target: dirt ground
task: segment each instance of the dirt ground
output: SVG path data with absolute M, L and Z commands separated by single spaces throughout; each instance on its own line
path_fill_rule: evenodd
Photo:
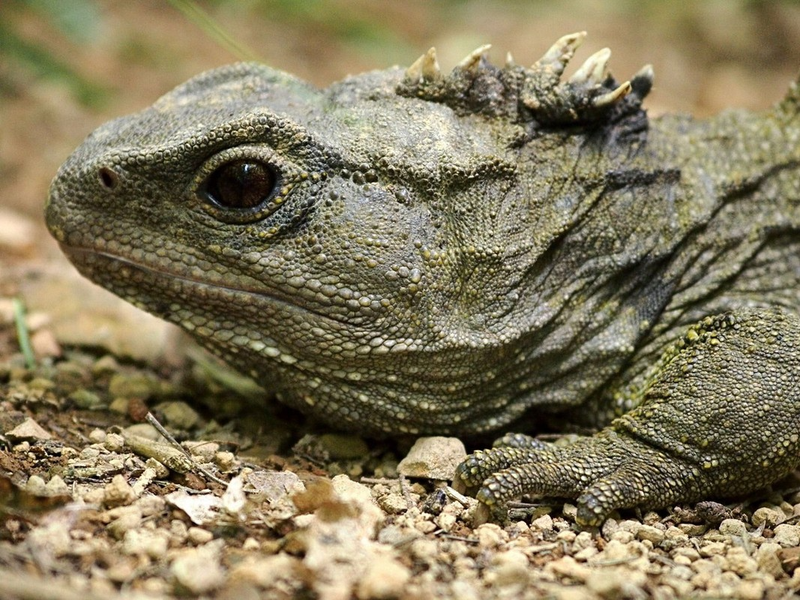
M 794 477 L 741 504 L 614 515 L 598 532 L 582 531 L 574 525 L 575 506 L 558 502 L 513 512 L 511 524 L 472 526 L 473 502 L 450 493 L 435 464 L 419 477 L 402 477 L 400 464 L 415 440 L 379 442 L 333 432 L 274 402 L 265 391 L 217 364 L 173 328 L 140 312 L 79 278 L 44 229 L 41 214 L 49 183 L 58 166 L 94 127 L 113 117 L 145 107 L 163 93 L 202 70 L 237 60 L 237 56 L 171 5 L 160 1 L 76 1 L 69 26 L 43 10 L 47 2 L 0 2 L 0 599 L 145 598 L 461 598 L 789 598 L 800 591 L 800 493 Z M 656 87 L 646 103 L 652 115 L 674 110 L 709 115 L 729 107 L 765 108 L 779 99 L 800 69 L 800 2 L 695 2 L 524 2 L 331 0 L 303 1 L 201 2 L 217 24 L 258 59 L 322 85 L 351 73 L 411 62 L 433 44 L 445 69 L 482 43 L 492 43 L 495 63 L 511 50 L 518 62 L 532 62 L 561 34 L 585 29 L 590 33 L 579 59 L 607 45 L 613 50 L 612 71 L 621 79 L 648 63 L 655 65 Z M 36 362 L 27 363 L 14 315 L 22 309 Z M 146 417 L 151 412 L 189 455 L 164 443 Z M 457 460 L 464 450 L 453 440 L 437 440 L 433 452 Z

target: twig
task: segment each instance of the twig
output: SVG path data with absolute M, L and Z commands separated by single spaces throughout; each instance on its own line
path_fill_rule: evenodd
M 395 478 L 378 478 L 362 476 L 359 481 L 362 483 L 371 484 L 380 484 L 391 485 L 398 484 L 399 480 Z
M 446 496 L 447 496 L 452 500 L 458 502 L 464 506 L 469 506 L 477 502 L 474 499 L 467 497 L 462 494 L 458 492 L 450 486 L 445 486 L 442 488 Z
M 170 444 L 156 442 L 139 436 L 123 435 L 128 446 L 137 453 L 157 460 L 175 472 L 181 473 L 196 470 L 212 481 L 227 487 L 229 483 L 219 478 L 197 463 L 193 457 L 149 411 L 145 418 Z
M 409 486 L 407 480 L 403 474 L 399 474 L 398 476 L 400 487 L 401 492 L 406 502 L 408 510 L 411 510 L 415 505 L 411 497 Z
M 461 541 L 466 543 L 475 544 L 479 543 L 481 541 L 476 538 L 471 538 L 450 534 L 442 530 L 440 530 L 436 535 L 441 539 L 445 539 L 455 541 Z
M 230 35 L 205 11 L 195 2 L 191 2 L 188 0 L 169 0 L 170 4 L 182 13 L 188 19 L 196 25 L 210 37 L 240 60 L 247 61 L 254 61 L 259 59 L 249 48 L 238 42 Z

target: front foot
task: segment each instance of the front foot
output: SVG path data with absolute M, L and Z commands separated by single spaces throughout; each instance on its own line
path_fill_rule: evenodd
M 583 527 L 599 526 L 616 508 L 640 506 L 664 506 L 676 501 L 682 489 L 693 489 L 691 468 L 682 461 L 676 461 L 631 438 L 623 437 L 608 429 L 592 437 L 580 439 L 565 448 L 543 443 L 541 448 L 522 451 L 516 448 L 498 447 L 472 454 L 458 467 L 454 480 L 454 487 L 472 493 L 486 508 L 478 512 L 479 519 L 499 520 L 508 501 L 523 495 L 563 497 L 577 500 L 577 523 Z
M 591 437 L 583 438 L 568 446 L 558 447 L 517 436 L 505 436 L 500 446 L 471 455 L 456 470 L 454 486 L 472 493 L 494 515 L 510 500 L 523 495 L 564 497 L 578 500 L 577 523 L 583 527 L 598 526 L 617 508 L 661 508 L 677 503 L 744 495 L 759 489 L 791 472 L 800 461 L 800 323 L 796 317 L 773 311 L 744 311 L 705 319 L 666 352 L 654 369 L 641 395 L 639 406 Z

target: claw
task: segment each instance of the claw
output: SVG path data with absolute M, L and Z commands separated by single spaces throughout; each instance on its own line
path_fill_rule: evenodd
M 458 64 L 458 68 L 471 73 L 476 74 L 481 61 L 485 56 L 485 55 L 492 46 L 489 44 L 485 44 L 476 49 L 468 55 Z
M 505 64 L 506 68 L 512 68 L 517 65 L 516 64 L 516 63 L 511 53 L 512 52 L 508 52 L 507 51 Z
M 405 73 L 405 78 L 410 81 L 414 82 L 418 82 L 423 79 L 426 80 L 432 80 L 438 78 L 441 74 L 436 55 L 436 51 L 435 47 L 431 47 L 428 51 L 419 57 L 412 65 L 408 67 Z
M 479 502 L 473 511 L 472 518 L 472 523 L 473 527 L 477 527 L 488 522 L 492 520 L 492 512 L 490 508 L 486 505 Z
M 457 473 L 453 478 L 451 484 L 452 489 L 458 493 L 463 494 L 467 493 L 468 489 L 469 489 L 467 485 L 460 476 L 459 477 Z
M 630 81 L 626 81 L 614 90 L 597 97 L 592 100 L 592 105 L 596 108 L 602 108 L 613 104 L 619 101 L 626 96 L 632 91 L 632 85 Z
M 549 67 L 555 72 L 560 75 L 586 36 L 586 32 L 582 31 L 564 36 L 555 42 L 541 58 L 534 64 L 533 68 Z
M 589 57 L 577 71 L 569 78 L 569 82 L 576 84 L 599 84 L 605 79 L 607 70 L 608 61 L 611 55 L 611 51 L 607 48 L 603 48 Z

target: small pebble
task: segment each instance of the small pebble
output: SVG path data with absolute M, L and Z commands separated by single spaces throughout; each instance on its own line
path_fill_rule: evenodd
M 777 579 L 785 574 L 783 568 L 778 552 L 782 549 L 781 545 L 773 542 L 765 542 L 759 547 L 756 555 L 756 559 L 760 570 L 771 575 Z
M 252 537 L 247 537 L 244 541 L 241 548 L 245 551 L 254 551 L 260 549 L 260 543 L 256 539 Z
M 124 536 L 122 546 L 122 552 L 129 555 L 145 555 L 155 560 L 159 560 L 166 555 L 168 547 L 168 538 L 165 532 L 153 531 L 141 528 L 135 528 L 127 531 Z
M 59 495 L 65 496 L 70 494 L 70 488 L 62 478 L 58 475 L 55 475 L 46 483 L 45 490 L 47 494 L 52 496 Z
M 624 567 L 619 567 L 594 571 L 587 577 L 586 584 L 588 589 L 603 598 L 615 599 L 622 597 L 626 598 L 645 597 L 644 587 L 647 582 L 647 575 L 643 572 Z
M 182 446 L 189 451 L 191 455 L 197 457 L 203 461 L 208 462 L 213 461 L 215 456 L 219 450 L 219 443 L 202 440 L 190 440 L 182 443 Z
M 577 506 L 566 502 L 563 506 L 562 511 L 563 516 L 571 521 L 575 521 L 577 514 Z
M 44 480 L 41 476 L 37 475 L 31 475 L 28 480 L 25 487 L 27 492 L 35 496 L 44 496 L 48 495 L 46 484 Z
M 492 523 L 487 523 L 479 526 L 474 532 L 477 536 L 479 541 L 479 546 L 484 549 L 491 549 L 496 548 L 505 542 L 507 538 L 507 535 L 504 530 L 497 525 Z
M 132 374 L 120 373 L 116 373 L 111 377 L 108 388 L 109 392 L 113 397 L 134 398 L 148 398 L 155 394 L 159 387 L 158 382 L 153 378 L 141 373 Z
M 740 547 L 731 547 L 726 554 L 726 559 L 727 569 L 743 577 L 755 572 L 758 567 L 756 560 L 750 556 L 744 548 Z
M 328 433 L 319 436 L 317 440 L 320 445 L 332 460 L 340 460 L 359 459 L 368 455 L 370 450 L 368 445 L 361 437 L 350 434 L 343 434 Z
M 98 394 L 85 389 L 79 389 L 69 394 L 68 399 L 75 403 L 78 408 L 89 410 L 94 410 L 105 407 L 105 403 Z
M 548 532 L 552 531 L 553 527 L 553 518 L 549 515 L 543 515 L 532 521 L 530 525 L 531 529 L 535 529 L 544 532 Z
M 800 527 L 794 525 L 784 524 L 780 524 L 774 528 L 773 542 L 785 547 L 794 547 L 800 545 Z
M 106 435 L 107 435 L 105 430 L 99 428 L 95 428 L 90 432 L 88 436 L 89 440 L 93 443 L 103 443 L 106 439 Z
M 747 534 L 747 529 L 745 524 L 741 521 L 737 519 L 725 519 L 718 526 L 719 531 L 725 535 L 742 537 Z
M 511 549 L 507 551 L 497 553 L 492 560 L 490 571 L 494 584 L 500 587 L 517 586 L 525 586 L 529 580 L 530 564 L 528 558 L 521 550 L 515 549 Z
M 92 374 L 96 377 L 98 377 L 118 372 L 120 370 L 120 366 L 116 359 L 113 355 L 105 355 L 93 363 L 92 368 Z
M 451 531 L 456 524 L 458 519 L 456 515 L 448 513 L 443 513 L 435 517 L 434 521 L 437 526 L 444 531 L 447 532 Z
M 408 503 L 403 495 L 397 491 L 380 496 L 378 499 L 379 506 L 385 511 L 390 514 L 400 514 L 409 509 Z
M 234 453 L 227 451 L 219 451 L 213 456 L 213 461 L 219 468 L 223 472 L 227 472 L 233 469 L 236 465 L 236 456 Z
M 688 558 L 692 562 L 701 558 L 700 554 L 695 548 L 691 547 L 681 547 L 674 550 L 673 556 L 684 557 Z
M 753 514 L 751 518 L 752 525 L 757 528 L 763 524 L 769 527 L 774 527 L 786 520 L 786 514 L 782 511 L 767 507 L 759 507 Z
M 106 526 L 109 532 L 115 539 L 123 539 L 126 534 L 132 530 L 136 530 L 141 527 L 142 520 L 143 516 L 141 510 L 135 506 L 126 506 L 115 509 L 114 515 L 118 515 Z M 107 517 L 111 516 L 109 513 Z
M 187 531 L 187 538 L 193 545 L 201 545 L 210 542 L 214 537 L 213 533 L 205 529 L 198 527 L 190 527 Z
M 707 558 L 711 556 L 720 555 L 724 555 L 727 549 L 727 544 L 720 542 L 709 542 L 704 544 L 700 546 L 699 552 L 701 556 Z
M 164 425 L 171 429 L 184 430 L 184 431 L 193 429 L 200 424 L 201 418 L 199 414 L 190 406 L 186 402 L 178 401 L 160 403 L 156 408 L 163 415 L 164 421 Z
M 191 593 L 197 595 L 206 594 L 221 587 L 225 581 L 225 572 L 221 564 L 221 551 L 224 544 L 224 540 L 218 540 L 196 548 L 185 549 L 177 552 L 170 569 L 177 583 Z
M 125 442 L 123 436 L 117 433 L 107 433 L 104 438 L 103 444 L 106 450 L 110 452 L 116 452 L 118 453 L 123 451 L 125 447 Z
M 164 511 L 166 507 L 166 500 L 161 496 L 146 494 L 136 500 L 134 504 L 142 513 L 144 517 L 150 517 L 158 515 Z
M 131 503 L 136 497 L 132 487 L 128 483 L 123 475 L 116 475 L 109 484 L 106 485 L 104 489 L 103 503 L 108 507 L 112 507 L 124 505 Z
M 650 541 L 654 545 L 660 544 L 665 538 L 665 531 L 655 526 L 647 525 L 642 525 L 636 532 L 635 534 L 638 539 Z
M 378 556 L 370 561 L 365 573 L 358 583 L 355 596 L 361 600 L 375 599 L 380 600 L 400 597 L 412 574 L 407 567 L 395 559 L 385 556 Z
M 581 531 L 577 536 L 573 542 L 572 549 L 573 547 L 573 552 L 577 552 L 593 545 L 593 537 L 591 533 L 587 531 Z
M 296 474 L 290 471 L 254 471 L 247 474 L 247 491 L 253 491 L 262 496 L 267 502 L 275 503 L 295 493 L 302 493 L 305 489 L 305 487 Z

